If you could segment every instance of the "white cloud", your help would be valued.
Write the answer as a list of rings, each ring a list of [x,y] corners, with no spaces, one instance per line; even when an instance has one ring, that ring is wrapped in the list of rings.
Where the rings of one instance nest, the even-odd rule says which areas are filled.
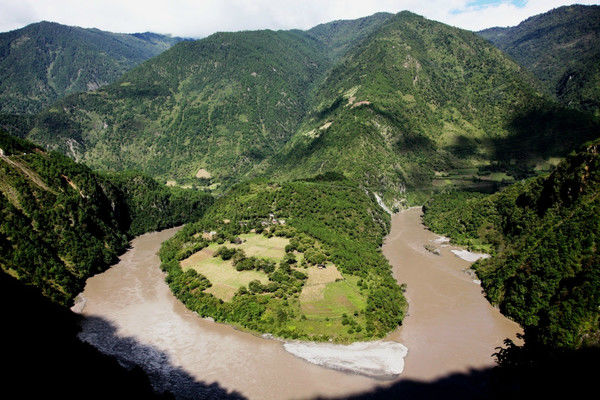
[[[520,8],[509,2],[501,2],[497,5],[480,8],[467,7],[471,0],[268,0],[74,0],[0,0],[0,32],[19,28],[30,23],[46,20],[72,25],[97,28],[117,32],[132,32],[151,31],[189,37],[202,37],[217,31],[231,31],[253,29],[288,29],[295,28],[306,29],[318,24],[337,19],[349,19],[370,15],[379,11],[397,12],[403,10],[409,10],[433,19],[463,28],[476,30],[488,27],[516,25],[524,19],[562,5],[577,3],[582,4],[599,4],[599,1],[529,0],[525,6]]]

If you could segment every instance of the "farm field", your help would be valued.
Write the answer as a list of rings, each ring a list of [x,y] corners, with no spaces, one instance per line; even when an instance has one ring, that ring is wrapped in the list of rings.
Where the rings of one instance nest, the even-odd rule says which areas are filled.
[[[252,280],[257,280],[264,284],[268,283],[268,277],[264,272],[256,271],[237,271],[233,265],[232,260],[222,260],[221,258],[213,256],[214,249],[205,248],[186,259],[181,262],[182,268],[184,271],[191,268],[208,279],[213,285],[204,291],[224,301],[230,301],[240,287],[247,286]]]
[[[262,258],[279,263],[285,255],[285,246],[290,243],[288,238],[274,237],[269,238],[263,235],[251,233],[238,236],[243,240],[243,244],[226,243],[222,244],[210,243],[209,246],[181,261],[181,266],[184,271],[191,268],[208,279],[213,285],[204,291],[224,301],[230,301],[240,287],[247,287],[251,281],[257,280],[264,284],[270,282],[266,273],[259,271],[237,271],[233,265],[233,260],[223,260],[219,257],[213,257],[216,250],[222,246],[242,249],[247,256]]]
[[[294,255],[300,262],[292,269],[308,276],[300,292],[289,299],[290,312],[300,317],[287,322],[288,329],[293,330],[299,329],[312,335],[335,335],[342,329],[349,329],[355,324],[348,321],[352,320],[364,325],[361,312],[366,306],[366,301],[358,285],[359,278],[354,276],[344,276],[333,263],[329,262],[321,265],[300,266],[303,259],[303,253],[295,251]],[[183,270],[193,269],[211,282],[212,286],[204,291],[226,302],[231,301],[238,290],[243,287],[248,288],[249,283],[255,280],[266,286],[270,281],[269,276],[261,270],[236,270],[232,259],[224,260],[215,254],[220,246],[244,250],[245,256],[261,258],[280,263],[286,255],[285,248],[291,241],[285,237],[267,237],[260,234],[250,233],[239,235],[244,243],[238,244],[228,242],[221,244],[212,242],[205,248],[193,254],[179,263]],[[347,319],[346,323],[342,324],[343,319]]]

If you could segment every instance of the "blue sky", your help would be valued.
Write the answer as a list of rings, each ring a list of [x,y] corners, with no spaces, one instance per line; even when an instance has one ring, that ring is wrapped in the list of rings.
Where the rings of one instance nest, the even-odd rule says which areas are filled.
[[[467,7],[478,7],[476,8],[498,5],[501,3],[510,3],[518,7],[524,7],[528,1],[525,0],[473,0],[466,3]]]
[[[92,27],[115,32],[137,32],[150,31],[188,37],[203,37],[218,31],[233,31],[255,29],[306,29],[321,23],[339,19],[353,19],[384,11],[395,13],[404,10],[409,10],[428,18],[466,29],[478,30],[494,26],[512,26],[531,16],[542,13],[559,6],[577,3],[584,4],[600,4],[600,1],[584,0],[575,1],[555,0],[0,0],[0,32],[17,29],[31,23],[47,20],[69,25]]]
[[[522,9],[527,6],[527,0],[470,0],[465,2],[464,6],[461,8],[456,8],[451,10],[451,14],[459,14],[467,12],[480,11],[490,8],[496,8],[500,6],[507,5],[513,6],[517,8]]]

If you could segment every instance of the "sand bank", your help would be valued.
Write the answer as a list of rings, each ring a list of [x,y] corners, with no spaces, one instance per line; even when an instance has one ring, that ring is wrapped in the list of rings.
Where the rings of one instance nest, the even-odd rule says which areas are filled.
[[[451,250],[451,252],[455,254],[458,257],[466,261],[470,262],[474,262],[480,259],[483,259],[490,258],[490,255],[484,253],[480,253],[472,252],[465,250]]]
[[[315,364],[328,368],[374,377],[382,378],[387,377],[392,378],[402,373],[404,366],[404,357],[408,354],[408,349],[400,343],[389,341],[377,341],[373,342],[358,342],[348,345],[325,343],[303,342],[289,342],[284,344],[285,349],[296,356]]]

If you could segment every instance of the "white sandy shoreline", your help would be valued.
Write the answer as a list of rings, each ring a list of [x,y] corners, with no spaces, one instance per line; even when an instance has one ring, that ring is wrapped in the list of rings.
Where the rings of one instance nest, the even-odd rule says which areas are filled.
[[[455,254],[458,257],[466,261],[470,262],[474,262],[480,259],[485,259],[490,258],[490,254],[471,252],[467,250],[451,250],[451,252]]]
[[[347,345],[327,343],[305,342],[296,341],[284,343],[285,350],[298,357],[310,362],[327,368],[354,373],[376,378],[392,378],[401,374],[404,368],[404,358],[408,352],[408,348],[399,343],[390,341],[357,342]]]

